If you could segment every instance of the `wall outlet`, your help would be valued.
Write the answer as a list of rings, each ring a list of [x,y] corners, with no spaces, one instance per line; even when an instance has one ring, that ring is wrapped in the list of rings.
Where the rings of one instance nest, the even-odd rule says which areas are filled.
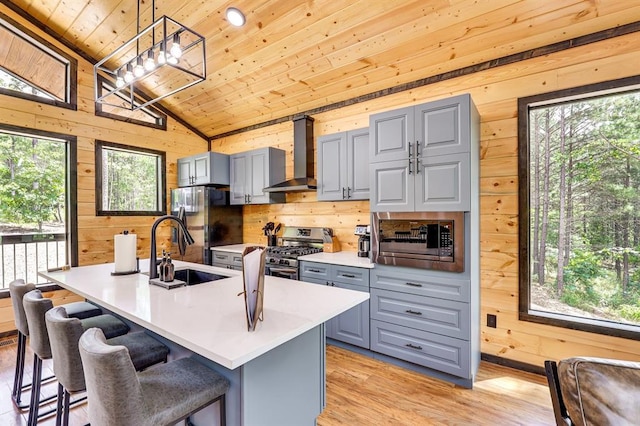
[[[497,326],[497,319],[496,315],[492,314],[487,314],[487,327],[496,328]]]

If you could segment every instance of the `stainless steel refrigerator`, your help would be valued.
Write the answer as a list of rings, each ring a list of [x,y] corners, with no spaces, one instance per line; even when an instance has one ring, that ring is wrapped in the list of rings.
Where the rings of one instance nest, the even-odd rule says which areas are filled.
[[[210,248],[216,246],[242,243],[243,225],[242,206],[232,206],[229,202],[229,191],[207,186],[195,186],[174,189],[171,193],[171,214],[177,216],[181,214],[189,232],[195,240],[194,244],[185,246],[179,229],[173,225],[172,236],[172,258],[196,263],[211,264],[211,252]],[[184,249],[184,255],[180,255],[180,244]]]

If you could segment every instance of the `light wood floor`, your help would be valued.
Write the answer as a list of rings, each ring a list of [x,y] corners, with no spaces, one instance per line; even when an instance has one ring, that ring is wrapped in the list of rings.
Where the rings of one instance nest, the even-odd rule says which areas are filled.
[[[327,407],[318,419],[317,426],[425,425],[555,425],[546,380],[543,376],[527,373],[488,363],[482,362],[473,390],[465,389],[329,345],[327,352]],[[0,426],[26,425],[26,414],[15,410],[10,397],[14,371],[16,344],[2,346],[0,339]],[[71,409],[71,426],[83,425],[88,422],[85,404]],[[56,385],[54,381],[43,388],[43,394],[49,395],[55,393]],[[29,349],[26,370],[30,381],[32,359]],[[51,417],[40,421],[38,425],[55,425],[55,419]],[[45,362],[45,370],[51,374],[51,362]],[[28,401],[28,393],[22,399]]]

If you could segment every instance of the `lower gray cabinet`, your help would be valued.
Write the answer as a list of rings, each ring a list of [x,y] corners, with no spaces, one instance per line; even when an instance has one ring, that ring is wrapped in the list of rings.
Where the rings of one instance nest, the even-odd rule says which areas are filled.
[[[300,267],[300,280],[316,284],[333,286],[358,291],[369,292],[369,269],[328,264],[314,262],[302,261]],[[325,323],[326,337],[364,348],[369,350],[370,344],[370,301],[365,301]]]
[[[377,265],[371,273],[371,350],[383,354],[468,380],[473,378],[472,358],[480,356],[471,351],[479,351],[479,345],[472,343],[477,335],[473,328],[478,326],[477,320],[472,320],[471,293],[471,283],[469,279],[430,274],[423,270]]]

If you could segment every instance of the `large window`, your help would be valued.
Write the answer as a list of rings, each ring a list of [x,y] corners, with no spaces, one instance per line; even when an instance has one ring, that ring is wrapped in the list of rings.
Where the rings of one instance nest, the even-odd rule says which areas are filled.
[[[520,319],[636,339],[640,338],[640,78],[631,78],[526,98],[519,99],[520,259]]]
[[[96,207],[98,215],[162,215],[166,210],[165,180],[164,178],[165,160],[164,152],[99,141],[96,141]]]
[[[76,171],[74,166],[77,162],[75,137],[3,125],[0,128],[0,298],[6,297],[9,282],[21,278],[28,282],[43,283],[47,281],[38,276],[38,271],[69,265],[77,265],[77,232]]]
[[[0,51],[0,93],[22,98],[72,109],[76,109],[77,61],[63,52],[22,27],[7,17],[0,14],[0,43],[3,47]]]

